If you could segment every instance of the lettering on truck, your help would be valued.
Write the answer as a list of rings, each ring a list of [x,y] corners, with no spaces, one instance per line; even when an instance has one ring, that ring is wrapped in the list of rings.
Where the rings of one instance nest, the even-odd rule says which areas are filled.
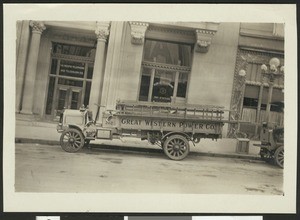
[[[149,120],[133,119],[127,118],[123,118],[121,119],[121,123],[122,125],[137,126],[155,127],[174,128],[184,128],[208,130],[212,130],[216,129],[215,124],[208,123],[204,123],[184,122],[175,122],[167,121]]]

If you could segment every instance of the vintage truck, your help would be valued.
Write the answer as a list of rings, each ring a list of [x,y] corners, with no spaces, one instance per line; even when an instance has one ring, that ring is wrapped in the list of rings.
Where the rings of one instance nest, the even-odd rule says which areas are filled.
[[[63,150],[70,152],[77,152],[92,140],[99,139],[106,139],[110,140],[126,136],[142,138],[140,140],[147,140],[152,144],[157,144],[162,148],[166,156],[173,160],[182,160],[189,154],[190,148],[189,142],[194,144],[199,142],[203,138],[218,139],[222,137],[222,129],[225,122],[224,117],[225,108],[217,106],[197,105],[178,105],[167,103],[156,103],[125,101],[118,101],[114,110],[106,110],[102,113],[102,117],[101,123],[97,122],[100,107],[99,105],[95,120],[93,120],[91,112],[85,108],[77,110],[66,109],[61,113],[57,131],[61,133],[60,143]]]
[[[156,103],[125,101],[119,101],[116,105],[116,109],[104,111],[102,115],[102,123],[96,123],[101,105],[98,110],[94,121],[91,111],[83,107],[78,110],[64,109],[60,115],[59,123],[56,130],[61,133],[60,143],[63,150],[67,152],[77,152],[84,146],[89,144],[91,140],[102,139],[106,139],[110,140],[126,136],[142,138],[140,140],[147,140],[152,144],[156,144],[162,148],[166,156],[173,160],[182,160],[189,154],[190,148],[189,142],[194,144],[199,142],[203,138],[209,138],[215,140],[222,138],[222,130],[224,123],[238,123],[238,121],[224,120],[225,108],[218,106],[196,105],[177,105],[166,103]],[[261,143],[255,145],[260,147],[260,156],[264,161],[275,164],[282,168],[284,165],[284,146],[283,142],[284,128],[270,128],[267,123],[263,123],[260,135],[260,139]]]

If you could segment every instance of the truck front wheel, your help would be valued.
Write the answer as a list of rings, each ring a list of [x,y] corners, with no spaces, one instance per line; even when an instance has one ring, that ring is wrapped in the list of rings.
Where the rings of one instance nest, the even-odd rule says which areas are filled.
[[[188,140],[184,137],[180,135],[172,135],[165,140],[163,146],[164,152],[170,159],[175,160],[181,160],[185,158],[189,153],[189,145]]]
[[[60,144],[63,150],[67,152],[72,153],[79,151],[84,145],[84,138],[82,134],[79,130],[75,129],[68,129],[62,133],[60,140]]]

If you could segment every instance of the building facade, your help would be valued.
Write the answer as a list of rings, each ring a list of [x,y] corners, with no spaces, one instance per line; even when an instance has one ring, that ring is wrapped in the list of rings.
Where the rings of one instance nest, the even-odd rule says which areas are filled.
[[[124,100],[150,102],[161,102],[183,104],[199,104],[223,106],[238,113],[234,117],[248,121],[248,124],[239,125],[238,129],[253,135],[258,132],[257,124],[264,120],[264,114],[268,89],[268,85],[262,81],[260,65],[266,63],[273,57],[279,57],[282,66],[284,62],[284,50],[283,25],[270,23],[266,24],[218,23],[210,22],[185,23],[181,22],[163,23],[116,21],[108,22],[64,22],[42,21],[19,21],[17,25],[16,102],[16,115],[33,115],[36,120],[53,120],[60,111],[64,108],[78,109],[82,105],[88,106],[96,114],[97,105],[106,106],[102,109],[114,109],[117,100]],[[283,80],[279,79],[275,84],[272,98],[271,117],[273,121],[279,124],[283,124]],[[243,68],[246,72],[246,77],[239,89],[239,72]],[[231,136],[238,127],[230,126],[223,131]],[[230,117],[229,111],[225,118]]]

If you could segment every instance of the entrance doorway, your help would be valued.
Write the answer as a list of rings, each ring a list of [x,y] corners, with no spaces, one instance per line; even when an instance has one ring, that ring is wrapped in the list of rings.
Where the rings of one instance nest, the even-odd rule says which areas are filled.
[[[53,49],[51,59],[51,67],[49,76],[48,92],[45,113],[46,113],[46,117],[50,119],[59,115],[64,108],[73,109],[79,109],[83,104],[86,108],[89,103],[90,90],[91,88],[94,62],[95,48],[82,46],[57,43],[52,43]]]

